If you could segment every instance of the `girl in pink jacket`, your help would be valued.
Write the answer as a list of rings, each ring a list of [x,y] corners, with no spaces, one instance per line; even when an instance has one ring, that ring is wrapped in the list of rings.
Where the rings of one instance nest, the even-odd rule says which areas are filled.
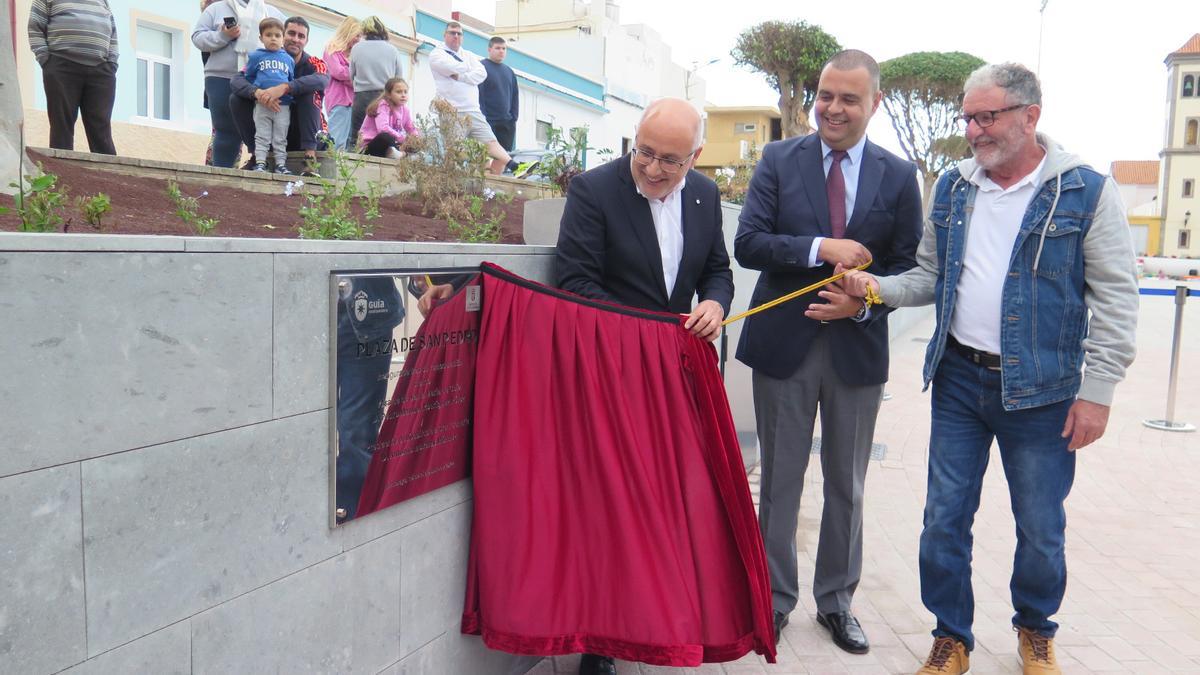
[[[405,80],[397,77],[388,80],[381,96],[368,106],[366,117],[361,128],[359,146],[368,155],[397,159],[404,156],[403,145],[407,138],[418,133],[408,106],[408,86]]]

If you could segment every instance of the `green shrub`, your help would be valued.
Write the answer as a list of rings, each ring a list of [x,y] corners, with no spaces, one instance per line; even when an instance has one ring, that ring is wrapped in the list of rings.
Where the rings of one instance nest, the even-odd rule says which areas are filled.
[[[211,234],[219,223],[218,219],[201,217],[198,213],[198,203],[195,198],[183,195],[177,182],[173,180],[167,180],[167,194],[176,208],[176,215],[198,235],[203,236]]]
[[[48,232],[57,231],[64,222],[61,211],[67,199],[67,190],[57,187],[58,178],[55,174],[45,173],[41,163],[38,163],[38,175],[33,177],[24,176],[20,183],[10,182],[10,187],[17,188],[18,192],[15,196],[16,210],[21,219],[20,232]]]
[[[102,218],[111,211],[111,201],[109,196],[104,193],[98,193],[90,197],[78,197],[77,202],[78,208],[83,215],[87,223],[93,228],[98,230],[102,228]]]
[[[362,207],[364,220],[372,221],[380,216],[379,200],[382,194],[382,186],[375,182],[369,183],[366,194],[359,189],[353,177],[363,163],[362,159],[351,160],[347,154],[340,151],[333,151],[336,173],[334,178],[323,180],[319,190],[304,193],[306,205],[300,208],[299,212],[304,222],[299,228],[301,238],[312,239],[360,240],[370,235],[370,223],[364,224],[354,212],[356,202]]]

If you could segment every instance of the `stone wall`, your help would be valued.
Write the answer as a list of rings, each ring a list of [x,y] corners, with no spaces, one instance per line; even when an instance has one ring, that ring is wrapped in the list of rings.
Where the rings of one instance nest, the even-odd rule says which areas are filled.
[[[329,270],[473,265],[486,259],[533,279],[548,280],[553,256],[550,247],[66,235],[0,235],[0,514],[0,673],[225,673],[236,672],[441,673],[520,673],[537,661],[490,651],[459,632],[471,507],[470,482],[461,482],[335,529],[329,529],[329,277]]]

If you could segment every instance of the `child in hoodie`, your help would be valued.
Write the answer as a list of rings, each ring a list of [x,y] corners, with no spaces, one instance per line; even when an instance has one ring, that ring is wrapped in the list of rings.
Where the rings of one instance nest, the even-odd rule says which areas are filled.
[[[404,79],[396,77],[388,80],[381,96],[368,106],[367,113],[361,128],[359,147],[368,155],[398,159],[404,156],[403,145],[408,138],[418,133],[407,105],[408,95],[408,85]]]

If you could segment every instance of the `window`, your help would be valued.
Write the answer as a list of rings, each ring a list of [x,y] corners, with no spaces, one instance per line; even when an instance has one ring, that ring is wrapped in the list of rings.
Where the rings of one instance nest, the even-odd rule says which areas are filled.
[[[1190,230],[1180,230],[1178,237],[1178,248],[1183,249],[1189,248],[1190,244]]]
[[[750,143],[745,140],[739,140],[739,159],[744,160],[748,158],[749,154]]]
[[[536,142],[544,146],[548,143],[552,126],[550,122],[542,120],[537,120],[535,135]]]
[[[1194,196],[1194,179],[1184,179],[1182,187],[1182,196],[1186,198]]]
[[[747,133],[754,133],[757,129],[757,125],[754,123],[740,123],[735,123],[735,128],[734,133],[740,134]]]
[[[1196,85],[1195,78],[1190,74],[1185,76],[1183,80],[1182,95],[1184,97],[1190,97],[1195,95],[1195,89]]]
[[[1193,146],[1197,145],[1198,129],[1200,126],[1200,122],[1196,119],[1189,119],[1186,125],[1185,138],[1184,145]]]
[[[178,40],[174,32],[139,23],[136,34],[137,78],[137,115],[145,118],[168,121],[174,119],[174,107],[172,103],[174,79],[178,70],[175,66],[175,56]]]

